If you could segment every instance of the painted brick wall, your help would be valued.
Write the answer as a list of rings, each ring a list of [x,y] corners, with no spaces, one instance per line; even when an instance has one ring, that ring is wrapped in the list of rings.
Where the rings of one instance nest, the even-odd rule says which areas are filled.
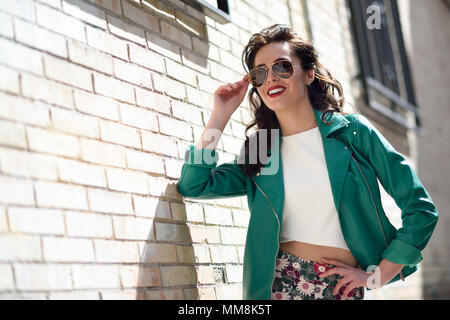
[[[359,96],[358,85],[353,78],[357,71],[357,61],[349,28],[345,0],[332,0],[326,5],[319,1],[282,0],[274,7],[273,2],[229,0],[232,22],[222,25],[178,0],[0,0],[0,170],[0,299],[241,299],[242,262],[249,214],[245,197],[205,201],[184,199],[175,190],[187,146],[198,141],[212,109],[214,91],[220,84],[240,80],[243,73],[241,53],[251,34],[273,23],[290,23],[305,39],[311,30],[322,61],[343,84],[347,100],[356,106]],[[250,119],[245,99],[227,125],[217,148],[220,154],[219,164],[229,160],[237,153],[244,139],[245,125]],[[405,286],[371,298],[393,298],[420,297],[420,273]],[[395,205],[385,194],[384,202],[392,216],[398,216]],[[406,140],[387,129],[382,132],[399,141]]]

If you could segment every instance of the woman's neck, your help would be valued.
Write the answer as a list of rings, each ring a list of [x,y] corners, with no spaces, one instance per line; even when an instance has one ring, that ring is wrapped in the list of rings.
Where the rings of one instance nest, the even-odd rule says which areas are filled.
[[[317,122],[315,118],[315,114],[312,106],[308,98],[306,102],[295,107],[289,108],[284,109],[275,111],[277,117],[280,124],[281,132],[282,136],[286,136],[302,132],[308,130],[317,126]]]

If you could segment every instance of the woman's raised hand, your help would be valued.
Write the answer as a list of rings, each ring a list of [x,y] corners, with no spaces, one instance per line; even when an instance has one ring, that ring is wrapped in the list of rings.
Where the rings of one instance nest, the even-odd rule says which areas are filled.
[[[249,83],[248,74],[245,74],[242,80],[232,83],[228,83],[219,87],[214,93],[214,107],[213,111],[216,111],[230,117],[233,113],[241,104],[247,92],[248,87]]]

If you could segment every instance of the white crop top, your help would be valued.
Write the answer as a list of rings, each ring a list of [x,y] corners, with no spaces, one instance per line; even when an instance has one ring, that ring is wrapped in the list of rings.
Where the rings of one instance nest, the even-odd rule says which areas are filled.
[[[325,159],[322,140],[319,128],[315,128],[288,136],[282,136],[281,151],[285,195],[281,231],[281,242],[296,241],[319,245],[349,249],[344,240],[336,208],[334,202]]]

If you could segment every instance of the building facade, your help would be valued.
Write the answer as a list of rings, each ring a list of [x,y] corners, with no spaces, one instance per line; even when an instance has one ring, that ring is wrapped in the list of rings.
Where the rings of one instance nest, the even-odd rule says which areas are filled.
[[[450,49],[450,4],[443,0],[354,1],[336,0],[224,1],[160,0],[7,0],[0,4],[0,299],[238,299],[242,297],[242,266],[249,211],[245,197],[214,200],[183,199],[176,188],[186,149],[199,140],[213,108],[213,93],[220,85],[240,80],[245,72],[241,59],[242,50],[252,34],[274,23],[288,24],[305,39],[312,40],[319,52],[319,59],[342,84],[348,112],[355,111],[365,114],[397,149],[411,161],[438,208],[440,216],[435,232],[425,250],[420,270],[405,280],[365,294],[367,299],[437,299],[450,297],[449,217],[445,213],[450,204],[448,197],[450,169],[447,159],[450,133],[445,125],[450,97],[448,88],[450,67],[446,54]],[[221,164],[238,154],[245,137],[245,126],[251,119],[246,98],[224,130],[218,148]],[[386,212],[396,227],[401,227],[401,211],[381,186]]]

